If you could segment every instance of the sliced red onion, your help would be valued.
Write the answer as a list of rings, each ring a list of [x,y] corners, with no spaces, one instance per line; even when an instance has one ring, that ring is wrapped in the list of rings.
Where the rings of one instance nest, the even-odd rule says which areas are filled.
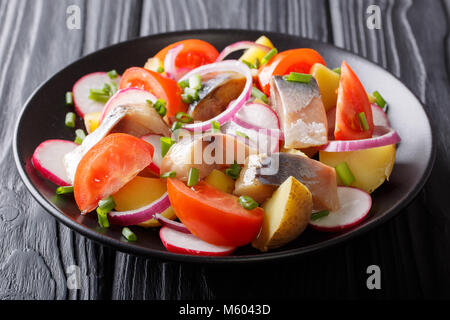
[[[331,141],[326,145],[321,148],[322,151],[329,152],[343,152],[354,151],[373,148],[399,143],[401,139],[397,132],[393,129],[388,127],[382,126],[375,126],[373,137],[369,139],[355,140],[339,140]]]
[[[185,225],[179,222],[171,220],[167,218],[160,214],[156,214],[154,218],[164,226],[166,226],[170,228],[184,233],[191,234],[191,233]]]
[[[135,210],[119,212],[117,211],[111,211],[109,214],[109,221],[113,224],[123,226],[137,225],[138,224],[155,218],[155,215],[163,212],[170,207],[170,203],[167,191],[160,198],[148,205],[141,208]]]
[[[249,49],[253,47],[256,47],[262,50],[267,53],[267,52],[271,50],[271,48],[267,46],[259,44],[255,42],[247,41],[240,41],[232,44],[224,48],[218,57],[216,61],[219,62],[223,60],[227,56],[232,53],[236,51],[247,49]]]
[[[199,131],[203,132],[211,129],[211,121],[218,121],[222,125],[232,119],[234,115],[238,112],[251,96],[252,82],[252,75],[248,66],[241,62],[236,60],[227,60],[202,66],[191,71],[182,77],[180,81],[188,79],[193,75],[199,74],[201,76],[214,72],[226,72],[233,71],[244,75],[246,79],[246,84],[240,96],[229,104],[226,110],[217,116],[209,120],[202,122],[198,122],[191,124],[186,124],[182,127],[191,131]]]
[[[185,45],[181,44],[171,49],[170,49],[166,55],[164,62],[164,70],[167,76],[172,79],[177,81],[185,74],[190,70],[187,68],[177,68],[175,62],[176,64],[176,59],[178,55],[182,50],[184,46]]]

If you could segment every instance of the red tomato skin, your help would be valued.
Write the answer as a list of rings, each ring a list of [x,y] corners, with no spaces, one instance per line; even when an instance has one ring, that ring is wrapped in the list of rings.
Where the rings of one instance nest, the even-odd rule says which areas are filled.
[[[182,90],[179,86],[176,81],[163,76],[159,73],[138,67],[133,67],[126,70],[122,76],[120,87],[122,89],[133,87],[145,90],[153,94],[158,98],[160,98],[167,102],[167,115],[169,119],[173,118],[179,112],[186,112],[188,106],[182,102],[181,93],[182,95]]]
[[[341,66],[341,77],[338,92],[338,97],[336,109],[336,122],[334,134],[336,140],[352,140],[367,139],[372,137],[374,128],[372,109],[366,92],[362,84],[355,73],[344,60]],[[369,126],[369,130],[364,131],[361,127],[360,121],[357,114],[364,112]]]
[[[178,217],[193,234],[202,240],[215,245],[232,246],[241,246],[250,243],[258,234],[261,227],[264,214],[263,208],[258,208],[249,211],[243,208],[238,202],[238,198],[230,194],[225,193],[215,188],[201,180],[195,187],[189,188],[182,181],[170,178],[168,181],[168,193],[171,204]]]
[[[118,133],[108,135],[90,149],[83,157],[78,165],[75,175],[74,184],[74,196],[77,204],[82,213],[86,213],[94,210],[97,206],[99,201],[115,193],[124,185],[132,179],[141,171],[151,163],[154,150],[153,146],[143,140],[127,134]]]
[[[285,75],[294,72],[305,73],[309,74],[312,66],[317,62],[326,66],[326,64],[324,60],[318,52],[312,49],[306,48],[301,48],[299,49],[293,49],[284,51],[277,54],[266,64],[260,67],[258,74],[258,79],[259,85],[268,97],[270,94],[270,80],[273,75]]]

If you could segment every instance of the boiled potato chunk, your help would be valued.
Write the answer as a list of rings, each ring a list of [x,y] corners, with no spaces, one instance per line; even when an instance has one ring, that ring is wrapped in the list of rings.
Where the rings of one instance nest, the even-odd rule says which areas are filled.
[[[123,187],[116,193],[113,196],[116,203],[115,211],[126,211],[138,209],[149,204],[158,199],[167,191],[167,184],[164,179],[143,177],[137,176]],[[164,217],[172,220],[176,218],[174,210],[170,207],[161,213]],[[138,225],[145,227],[156,227],[160,226],[159,222],[153,219],[151,219]]]
[[[261,230],[258,236],[252,243],[254,247],[264,252],[282,246],[298,237],[306,228],[310,219],[313,205],[311,193],[303,184],[291,176],[275,191],[271,198],[266,201],[263,206],[265,214]]]
[[[239,60],[244,60],[251,63],[253,65],[258,58],[259,62],[266,54],[267,53],[262,50],[254,47],[249,49],[243,54]],[[255,41],[255,43],[263,45],[271,48],[275,48],[274,47],[271,41],[265,36],[262,36]]]
[[[221,171],[214,169],[205,180],[207,183],[224,192],[232,194],[231,193],[233,192],[235,185],[235,181],[231,178]]]
[[[151,71],[158,72],[158,69],[164,67],[164,62],[159,60],[158,58],[152,57],[153,58],[149,58],[144,66],[144,68],[149,70]]]
[[[101,116],[101,112],[93,112],[95,113],[91,113],[85,114],[84,118],[84,122],[86,129],[88,133],[89,134],[96,130],[98,128]]]
[[[395,160],[396,148],[394,144],[381,147],[349,152],[327,152],[319,151],[319,157],[320,161],[330,166],[335,167],[340,163],[346,161],[356,180],[350,185],[352,186],[361,189],[369,193],[371,193],[388,179],[392,171]],[[338,185],[344,185],[338,179]]]
[[[340,78],[339,74],[329,69],[325,66],[316,62],[311,68],[310,72],[317,82],[322,98],[323,103],[326,110],[327,111],[336,106],[337,100],[337,90],[339,86]]]

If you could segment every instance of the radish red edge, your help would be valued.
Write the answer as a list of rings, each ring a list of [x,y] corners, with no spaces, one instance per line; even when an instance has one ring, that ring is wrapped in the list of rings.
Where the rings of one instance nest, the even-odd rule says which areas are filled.
[[[318,219],[309,223],[312,228],[319,231],[330,232],[337,232],[345,230],[360,224],[368,215],[372,206],[372,199],[370,195],[364,191],[353,187],[338,187],[338,195],[341,206],[342,207],[338,210],[330,212],[328,216]]]
[[[160,174],[160,169],[162,161],[161,150],[161,142],[160,140],[162,136],[159,135],[149,134],[148,135],[142,136],[141,139],[152,145],[154,148],[154,153],[152,161],[148,167],[148,169],[154,173],[159,176],[161,173]]]
[[[78,147],[76,143],[70,141],[54,139],[55,140],[48,140],[41,143],[34,151],[31,161],[35,169],[46,179],[59,186],[70,186],[70,180],[67,176],[63,161],[64,155]]]
[[[211,256],[225,256],[230,254],[236,249],[233,247],[217,246],[206,242],[202,240],[191,234],[184,233],[165,226],[160,229],[160,237],[163,244],[166,249],[170,252],[174,253],[194,255]]]

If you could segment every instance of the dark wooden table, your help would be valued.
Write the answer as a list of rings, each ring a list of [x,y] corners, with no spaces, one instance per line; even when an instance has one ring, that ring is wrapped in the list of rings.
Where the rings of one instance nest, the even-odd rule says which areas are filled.
[[[343,298],[450,297],[450,209],[447,201],[450,195],[450,98],[449,71],[450,51],[449,32],[450,0],[327,0],[84,0],[0,0],[0,173],[0,299],[170,299],[339,297]],[[430,111],[437,141],[437,160],[430,179],[418,198],[404,211],[382,226],[352,241],[313,255],[276,263],[226,267],[172,263],[120,253],[80,236],[55,220],[34,201],[20,180],[14,164],[11,145],[15,121],[24,102],[38,85],[60,69],[82,56],[109,45],[132,38],[169,31],[207,28],[238,28],[277,31],[321,40],[349,49],[378,63],[400,77],[407,86],[419,96]],[[368,290],[366,286],[366,268],[374,263],[381,268],[381,290]],[[66,26],[66,8],[73,3],[81,8],[81,30],[69,30]],[[367,6],[377,4],[381,10],[381,30],[366,28]],[[81,273],[81,290],[68,290],[66,269],[72,265],[80,266]]]

